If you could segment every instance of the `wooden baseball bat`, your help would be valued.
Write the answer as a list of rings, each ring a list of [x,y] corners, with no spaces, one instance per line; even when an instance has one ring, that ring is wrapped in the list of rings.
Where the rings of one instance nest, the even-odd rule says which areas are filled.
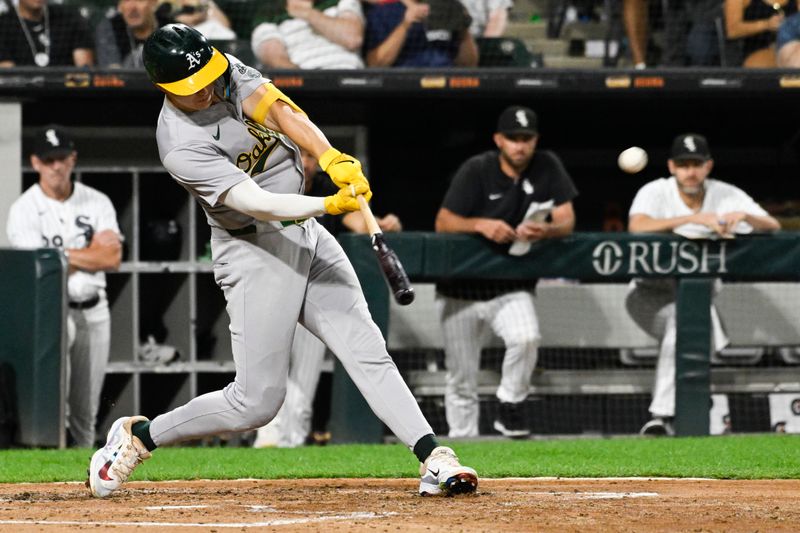
[[[361,212],[365,220],[371,239],[371,244],[380,265],[385,278],[397,303],[401,305],[407,305],[414,301],[415,294],[407,274],[395,252],[385,242],[383,234],[366,200],[361,194],[357,196]]]

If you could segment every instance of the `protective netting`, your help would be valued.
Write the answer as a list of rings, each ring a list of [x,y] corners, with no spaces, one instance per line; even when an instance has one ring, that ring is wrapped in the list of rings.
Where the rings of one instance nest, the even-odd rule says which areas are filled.
[[[535,305],[541,337],[529,393],[521,409],[525,424],[534,435],[636,434],[651,417],[649,410],[660,341],[641,330],[626,307],[629,284],[583,284],[566,280],[541,280],[536,290]],[[725,283],[715,300],[723,330],[730,342],[712,356],[712,406],[697,406],[708,409],[711,434],[774,431],[800,432],[800,387],[797,371],[800,360],[800,308],[796,303],[800,294],[799,283],[776,282],[772,283]],[[446,415],[447,369],[442,321],[442,303],[432,284],[414,284],[418,296],[412,308],[391,305],[389,349],[437,434],[446,435],[450,429]],[[475,380],[479,403],[479,436],[498,435],[493,423],[500,415],[500,402],[496,393],[501,382],[504,354],[503,342],[490,331],[498,314],[482,315],[477,322],[461,316],[462,325],[452,326],[459,337],[454,342],[463,350],[480,354]],[[459,294],[461,301],[483,302],[494,293],[471,283]]]

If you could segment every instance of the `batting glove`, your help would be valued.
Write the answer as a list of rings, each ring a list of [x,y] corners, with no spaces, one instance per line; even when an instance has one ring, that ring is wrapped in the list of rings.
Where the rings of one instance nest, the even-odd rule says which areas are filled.
[[[324,198],[324,207],[326,212],[333,215],[338,215],[346,212],[357,211],[361,208],[356,197],[358,195],[363,195],[368,202],[372,196],[371,190],[367,187],[356,185],[352,185],[348,187],[341,189],[334,195],[329,196]]]
[[[367,182],[366,178],[362,170],[361,163],[354,157],[340,152],[334,148],[330,148],[320,157],[319,162],[321,168],[330,176],[332,180],[339,188],[343,188],[347,186],[360,181]]]

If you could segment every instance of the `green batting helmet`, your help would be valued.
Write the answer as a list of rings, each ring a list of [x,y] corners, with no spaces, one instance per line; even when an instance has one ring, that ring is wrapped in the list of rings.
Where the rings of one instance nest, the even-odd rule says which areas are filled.
[[[210,45],[206,38],[198,31],[183,24],[168,24],[156,30],[146,41],[143,48],[143,61],[150,80],[167,92],[181,96],[194,94],[210,84],[225,72],[229,64],[226,56]]]

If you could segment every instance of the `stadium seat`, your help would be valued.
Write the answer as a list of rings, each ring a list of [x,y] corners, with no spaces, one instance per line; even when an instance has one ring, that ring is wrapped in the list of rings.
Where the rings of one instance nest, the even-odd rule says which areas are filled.
[[[507,37],[489,38],[483,37],[476,39],[479,52],[479,67],[521,67],[534,68],[544,66],[541,54],[535,54],[529,51],[523,41],[517,38]]]

